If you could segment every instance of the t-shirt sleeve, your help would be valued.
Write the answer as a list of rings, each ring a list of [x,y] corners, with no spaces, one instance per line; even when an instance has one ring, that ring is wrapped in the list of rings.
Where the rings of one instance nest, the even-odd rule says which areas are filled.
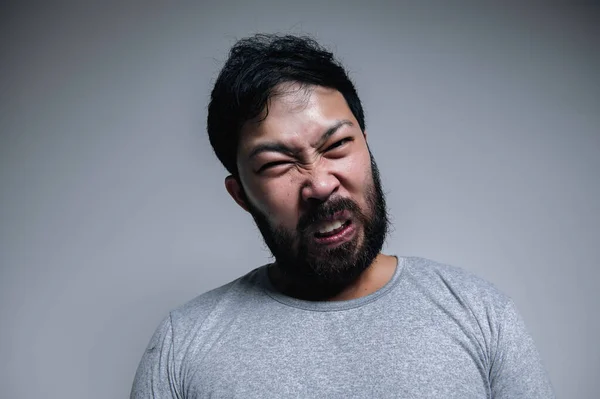
[[[173,330],[170,316],[163,320],[155,332],[146,349],[137,370],[134,380],[130,396],[131,399],[151,398],[160,399],[167,399],[180,398],[175,381],[175,376],[173,340]]]
[[[512,301],[508,301],[500,323],[498,334],[498,343],[496,352],[491,365],[490,376],[492,399],[525,398],[530,399],[545,398],[555,398],[551,384],[541,362],[540,357],[534,343]]]

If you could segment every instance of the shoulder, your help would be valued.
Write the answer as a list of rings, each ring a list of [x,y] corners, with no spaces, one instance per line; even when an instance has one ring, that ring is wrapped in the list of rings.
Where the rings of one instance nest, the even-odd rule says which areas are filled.
[[[511,299],[493,284],[460,267],[437,262],[428,259],[413,257],[404,258],[404,268],[403,273],[405,281],[414,286],[431,298],[441,303],[456,304],[470,309],[475,313],[480,314],[484,313],[488,315],[491,313],[500,316],[511,303]]]
[[[198,296],[179,307],[171,311],[169,317],[173,330],[179,330],[188,331],[203,324],[207,318],[214,314],[218,314],[222,317],[239,311],[244,305],[263,295],[260,280],[260,274],[262,267],[259,267],[239,278],[219,287],[206,292]]]

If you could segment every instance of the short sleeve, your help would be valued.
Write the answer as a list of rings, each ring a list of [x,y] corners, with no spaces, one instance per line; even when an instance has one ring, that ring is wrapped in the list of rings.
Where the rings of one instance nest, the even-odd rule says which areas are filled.
[[[530,399],[545,398],[555,398],[551,384],[541,362],[539,354],[527,329],[513,302],[509,301],[505,307],[498,331],[498,342],[496,352],[492,362],[490,373],[490,384],[493,399],[524,398]]]
[[[153,398],[154,399],[169,399],[180,398],[175,381],[174,364],[173,333],[171,320],[170,316],[163,320],[155,332],[146,349],[137,370],[134,380],[130,396],[131,399]]]

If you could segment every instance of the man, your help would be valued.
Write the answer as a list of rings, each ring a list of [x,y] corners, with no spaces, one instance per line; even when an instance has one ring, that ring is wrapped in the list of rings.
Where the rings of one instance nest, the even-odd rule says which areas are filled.
[[[274,263],[258,268],[239,279],[200,296],[171,313],[157,329],[140,363],[131,394],[132,398],[547,398],[554,396],[533,343],[511,301],[491,285],[459,269],[418,258],[403,258],[381,254],[388,224],[385,201],[376,164],[369,150],[361,102],[343,67],[330,54],[311,39],[288,36],[256,35],[235,44],[213,90],[208,112],[208,132],[214,151],[230,174],[225,180],[226,189],[238,205],[251,214],[274,258]]]

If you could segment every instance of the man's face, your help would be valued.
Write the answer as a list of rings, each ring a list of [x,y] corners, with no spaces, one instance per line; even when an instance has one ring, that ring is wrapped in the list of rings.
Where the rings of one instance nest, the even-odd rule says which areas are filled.
[[[364,135],[341,93],[335,90],[317,86],[303,87],[291,84],[282,87],[269,102],[267,117],[259,121],[247,123],[242,131],[237,160],[243,201],[255,220],[280,269],[290,277],[325,286],[341,289],[357,278],[371,263],[382,247],[387,227],[387,215],[377,169],[369,151]]]

